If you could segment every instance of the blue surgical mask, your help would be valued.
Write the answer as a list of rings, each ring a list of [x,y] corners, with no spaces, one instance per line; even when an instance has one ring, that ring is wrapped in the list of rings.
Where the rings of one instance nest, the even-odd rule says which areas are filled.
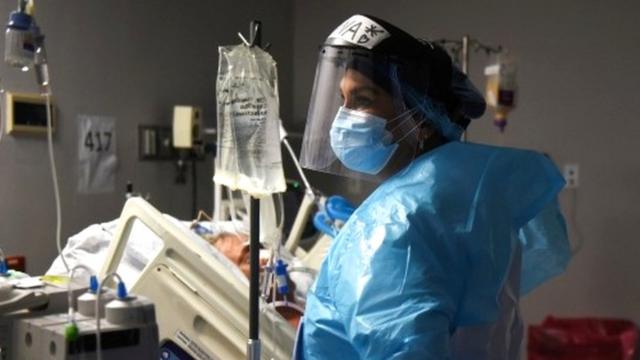
[[[385,129],[387,121],[383,118],[363,112],[340,107],[335,119],[332,124],[330,132],[330,144],[335,154],[344,166],[351,170],[372,175],[378,174],[386,165],[399,146],[393,142],[393,138],[390,132]]]

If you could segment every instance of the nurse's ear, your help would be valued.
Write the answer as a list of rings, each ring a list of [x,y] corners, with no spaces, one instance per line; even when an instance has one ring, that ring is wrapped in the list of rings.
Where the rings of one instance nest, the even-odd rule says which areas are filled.
[[[419,126],[418,135],[419,139],[419,143],[422,143],[432,137],[436,134],[436,131],[431,125],[427,124],[423,124]]]
[[[418,134],[418,153],[423,153],[443,144],[447,142],[434,127],[429,124],[423,124],[419,127]]]
[[[449,111],[449,115],[451,122],[455,123],[456,124],[466,131],[467,128],[470,123],[471,119],[465,114],[463,109],[461,105],[458,105],[453,111]]]

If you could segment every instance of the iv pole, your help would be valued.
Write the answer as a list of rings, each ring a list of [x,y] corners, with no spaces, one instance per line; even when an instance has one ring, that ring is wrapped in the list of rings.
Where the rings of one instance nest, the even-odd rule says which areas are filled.
[[[249,313],[250,317],[249,326],[249,338],[247,344],[247,360],[260,360],[261,346],[259,336],[259,298],[260,294],[259,283],[259,251],[260,245],[259,241],[260,221],[260,200],[251,195],[250,202],[250,280]],[[261,46],[262,39],[261,28],[261,22],[257,20],[253,20],[250,24],[250,46]]]
[[[250,219],[250,245],[249,254],[250,274],[249,278],[250,282],[249,301],[249,339],[248,337],[246,352],[248,360],[260,360],[261,356],[261,342],[259,338],[259,308],[260,290],[259,281],[260,267],[259,263],[260,241],[260,200],[250,195],[249,215]],[[250,23],[250,36],[248,41],[239,31],[238,35],[244,44],[250,47],[257,46],[263,48],[267,48],[271,45],[262,46],[262,22],[253,19]],[[222,215],[220,210],[222,187],[216,183],[214,191],[214,219],[220,220]],[[216,130],[210,130],[210,134],[215,134]],[[229,201],[234,202],[233,197]]]
[[[465,75],[469,76],[470,47],[472,46],[475,52],[484,51],[486,55],[497,54],[503,51],[502,46],[490,46],[483,43],[476,39],[471,38],[469,34],[465,34],[461,40],[457,40],[443,39],[436,41],[438,43],[449,50],[457,64],[460,66],[461,70]],[[466,130],[463,135],[463,141],[466,143],[468,135]]]

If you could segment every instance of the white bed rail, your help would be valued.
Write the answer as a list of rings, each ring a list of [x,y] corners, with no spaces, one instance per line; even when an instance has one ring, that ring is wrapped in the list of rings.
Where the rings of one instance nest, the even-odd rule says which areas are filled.
[[[249,330],[249,292],[248,281],[235,265],[201,238],[182,225],[171,220],[141,198],[132,198],[127,201],[120,217],[114,240],[110,246],[100,276],[116,271],[123,255],[134,221],[140,221],[159,237],[163,243],[161,251],[146,266],[135,284],[129,284],[131,291],[148,297],[155,302],[161,341],[171,340],[199,359],[245,359],[246,346]],[[261,306],[260,330],[263,347],[262,359],[289,359],[294,345],[295,329],[267,304],[262,301]]]

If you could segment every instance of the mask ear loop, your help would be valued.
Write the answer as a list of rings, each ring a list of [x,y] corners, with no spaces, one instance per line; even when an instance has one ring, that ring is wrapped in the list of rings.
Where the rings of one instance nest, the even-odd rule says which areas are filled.
[[[399,101],[399,106],[406,110],[394,118],[388,121],[387,126],[388,130],[392,135],[409,121],[414,120],[413,115],[414,115],[420,112],[420,108],[416,106],[408,110],[404,101]],[[392,64],[390,71],[390,76],[393,85],[392,90],[394,99],[403,99],[402,93],[403,93],[398,74],[398,68],[396,64]],[[418,127],[426,120],[424,118],[419,121],[397,141],[394,143],[398,143],[403,140],[413,132]],[[389,126],[393,124],[393,128]]]
[[[408,132],[395,142],[396,144],[400,142],[410,135],[415,130],[426,121],[424,118],[420,120],[408,131]]]
[[[403,98],[402,93],[402,88],[398,75],[398,69],[397,64],[390,64],[389,75],[391,82],[392,86],[391,90],[395,105],[400,109],[403,110],[399,115],[392,119],[388,120],[387,125],[388,129],[393,123],[393,128],[391,128],[391,132],[395,131],[398,127],[402,126],[407,120],[411,119],[411,116],[415,114],[417,110],[415,107],[411,109],[407,109],[405,102],[401,100]],[[396,125],[394,124],[401,119],[401,121]]]
[[[408,110],[407,110],[387,122],[387,126],[388,126],[397,122],[400,121],[398,124],[393,126],[389,131],[394,131],[401,126],[408,120],[409,120],[411,116],[418,112],[418,108],[413,108]]]
[[[463,131],[462,127],[451,120],[445,110],[443,105],[434,103],[426,96],[420,96],[415,94],[415,92],[409,91],[408,96],[417,103],[416,108],[420,112],[424,114],[425,118],[424,120],[428,120],[435,130],[447,139],[452,140],[459,139]]]

